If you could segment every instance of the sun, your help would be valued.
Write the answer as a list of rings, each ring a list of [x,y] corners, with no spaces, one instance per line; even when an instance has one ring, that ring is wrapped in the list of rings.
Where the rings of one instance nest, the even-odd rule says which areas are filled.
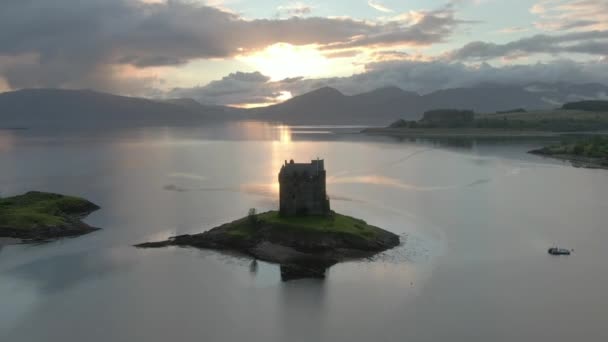
[[[258,71],[270,77],[272,81],[276,81],[292,77],[304,77],[308,78],[321,77],[332,75],[345,65],[337,66],[337,60],[328,58],[321,53],[315,45],[296,46],[286,43],[277,43],[267,47],[261,51],[237,57],[241,61],[250,65]]]

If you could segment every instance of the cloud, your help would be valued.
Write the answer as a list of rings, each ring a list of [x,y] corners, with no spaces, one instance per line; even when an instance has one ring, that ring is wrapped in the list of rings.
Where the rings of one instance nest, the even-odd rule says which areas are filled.
[[[370,0],[368,2],[368,4],[369,6],[379,11],[387,13],[391,13],[395,11],[389,8],[388,8],[379,2],[378,1]]]
[[[536,27],[542,30],[550,31],[587,30],[604,30],[608,29],[608,1],[586,0],[542,0],[530,7],[530,12],[539,16],[540,20],[535,23]]]
[[[398,16],[393,20],[388,21],[380,28],[375,32],[355,37],[345,42],[339,42],[327,44],[322,48],[329,49],[343,49],[357,47],[375,47],[407,45],[412,46],[420,46],[443,42],[455,31],[458,26],[465,24],[477,23],[473,21],[457,19],[455,15],[455,10],[453,5],[449,4],[438,9],[429,11],[412,11]]]
[[[258,51],[278,41],[296,45],[316,44],[328,51],[350,46],[395,45],[426,45],[445,40],[462,22],[455,18],[453,10],[448,8],[427,12],[414,24],[399,21],[371,22],[349,18],[293,17],[285,19],[247,19],[233,12],[187,0],[148,1],[132,0],[26,0],[4,0],[0,14],[0,56],[33,56],[28,63],[5,67],[1,75],[12,88],[33,87],[87,87],[117,91],[121,75],[113,73],[125,64],[139,69],[174,67],[199,59],[228,58]],[[310,14],[309,6],[297,3],[288,9],[295,14]],[[155,82],[160,82],[157,76],[143,77],[138,80],[142,87],[153,87]]]
[[[499,33],[508,34],[524,32],[528,31],[529,29],[525,27],[517,26],[512,26],[514,27],[510,27],[504,28],[498,31]]]
[[[608,60],[583,63],[565,59],[561,59],[545,63],[538,63],[530,65],[521,65],[493,66],[487,63],[468,65],[460,62],[399,60],[384,61],[367,64],[365,72],[351,76],[315,79],[293,78],[274,82],[257,72],[239,75],[232,74],[206,86],[187,89],[176,89],[170,95],[174,97],[190,97],[206,103],[225,104],[250,103],[269,103],[276,102],[282,91],[287,91],[296,96],[324,86],[334,87],[346,94],[352,95],[388,86],[396,86],[408,91],[413,91],[423,94],[442,89],[473,86],[483,83],[493,83],[522,85],[541,82],[551,83],[562,82],[584,83],[591,82],[603,83],[608,77]],[[236,79],[252,80],[248,82],[243,81],[235,82]]]
[[[571,82],[575,83],[594,82],[603,83],[608,75],[608,63],[601,61],[584,63],[566,59],[559,59],[548,62],[525,65],[516,65],[494,66],[488,63],[475,64],[471,65],[459,62],[431,61],[394,61],[374,63],[367,66],[367,72],[353,79],[357,83],[362,85],[366,83],[370,85],[387,84],[397,85],[403,89],[425,93],[441,89],[472,86],[482,83],[525,84],[536,82]]]
[[[311,14],[313,7],[309,5],[300,2],[296,2],[285,5],[278,6],[277,10],[277,14],[279,17],[284,15],[289,16],[303,16]]]
[[[228,75],[219,80],[213,81],[204,86],[189,88],[176,88],[169,92],[168,97],[180,97],[193,98],[202,103],[209,104],[231,105],[247,103],[270,103],[275,101],[281,94],[280,84],[276,82],[270,82],[270,77],[263,75],[259,72],[236,72]]]
[[[575,53],[604,56],[608,55],[608,30],[602,31],[573,32],[556,35],[547,35],[541,34],[524,38],[504,44],[500,44],[478,41],[469,43],[461,48],[446,53],[444,57],[449,60],[476,60],[480,61],[498,58],[516,58],[533,54],[548,54]]]

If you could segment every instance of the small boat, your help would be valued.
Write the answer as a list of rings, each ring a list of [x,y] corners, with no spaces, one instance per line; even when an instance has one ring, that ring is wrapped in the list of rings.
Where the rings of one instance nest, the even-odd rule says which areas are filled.
[[[570,255],[571,253],[571,251],[567,249],[563,248],[556,247],[552,247],[548,249],[548,253],[552,255]]]

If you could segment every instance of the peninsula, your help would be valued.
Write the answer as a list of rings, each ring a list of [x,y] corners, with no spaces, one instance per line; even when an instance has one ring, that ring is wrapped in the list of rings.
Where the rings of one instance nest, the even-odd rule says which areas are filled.
[[[99,229],[88,225],[80,220],[92,212],[98,210],[98,206],[82,198],[44,192],[32,191],[21,195],[4,198],[0,198],[0,237],[19,239],[25,242],[42,241],[55,238],[82,235]]]
[[[608,130],[608,106],[608,101],[583,101],[585,102],[565,104],[561,109],[532,111],[528,112],[520,108],[492,113],[476,113],[470,110],[443,109],[426,111],[421,119],[416,121],[409,121],[401,119],[394,122],[387,127],[371,128],[364,129],[362,133],[372,135],[381,135],[416,138],[440,138],[444,137],[455,138],[552,138],[560,136],[565,133],[603,131]]]
[[[327,268],[339,262],[356,258],[366,258],[399,245],[400,240],[398,235],[368,224],[362,220],[339,214],[330,210],[329,200],[325,191],[325,172],[323,160],[314,160],[310,163],[296,163],[292,161],[284,163],[279,174],[280,190],[280,210],[258,213],[252,208],[248,216],[220,226],[199,234],[175,236],[163,241],[138,244],[137,247],[146,248],[173,246],[190,246],[200,248],[237,251],[261,260],[281,264],[283,280],[304,277],[323,277]]]
[[[596,168],[608,169],[608,137],[598,135],[591,138],[581,139],[573,141],[564,141],[559,144],[548,146],[535,150],[530,151],[529,153],[560,159],[568,161],[575,167]]]

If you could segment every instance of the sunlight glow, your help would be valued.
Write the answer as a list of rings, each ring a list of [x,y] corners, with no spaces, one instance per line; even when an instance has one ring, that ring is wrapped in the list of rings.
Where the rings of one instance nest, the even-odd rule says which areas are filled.
[[[344,63],[338,59],[332,59],[328,58],[320,51],[316,45],[295,46],[287,43],[276,43],[259,52],[248,55],[243,55],[236,58],[241,61],[250,65],[255,69],[268,76],[274,81],[292,77],[321,77],[338,73],[345,74],[351,74],[355,72],[355,67],[350,63]],[[339,70],[344,68],[348,64],[348,70]]]
[[[279,103],[290,99],[293,97],[292,93],[289,91],[280,91],[278,96],[277,96],[273,99],[268,99],[269,101],[268,102],[256,103],[248,103],[234,104],[230,104],[229,106],[237,108],[241,108],[248,109],[253,108],[264,107]]]
[[[279,96],[277,97],[276,98],[277,101],[282,102],[291,99],[293,96],[291,92],[289,91],[281,91]]]
[[[12,132],[8,131],[0,131],[0,152],[3,152],[10,151],[13,147],[15,143],[15,138]]]
[[[10,91],[11,89],[8,83],[5,78],[0,76],[0,93],[3,92]]]
[[[271,152],[272,156],[269,171],[269,175],[272,179],[271,188],[278,193],[279,191],[279,185],[277,176],[278,172],[285,161],[287,159],[293,158],[292,132],[290,126],[280,125],[274,128],[277,134],[275,139],[272,143]]]

